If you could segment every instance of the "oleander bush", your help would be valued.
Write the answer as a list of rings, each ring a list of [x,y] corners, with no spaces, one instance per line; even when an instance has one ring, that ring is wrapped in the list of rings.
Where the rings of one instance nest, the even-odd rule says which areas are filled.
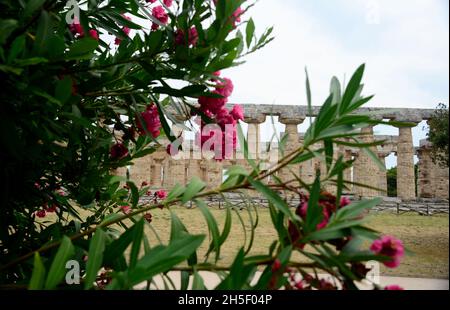
[[[216,289],[357,289],[356,284],[367,276],[366,261],[377,261],[395,269],[404,253],[402,242],[367,228],[364,217],[368,210],[379,203],[378,199],[351,202],[342,192],[353,183],[344,179],[344,171],[354,163],[332,155],[336,146],[343,145],[361,148],[378,161],[371,148],[383,142],[361,143],[361,128],[384,123],[354,112],[373,98],[362,96],[363,65],[344,88],[336,78],[332,79],[330,94],[307,132],[302,147],[284,156],[272,168],[248,158],[250,170],[236,166],[228,171],[227,179],[219,188],[209,191],[201,180],[195,178],[188,184],[152,193],[147,183],[136,184],[114,171],[134,164],[135,159],[150,155],[160,148],[167,148],[171,154],[180,150],[179,138],[170,128],[175,124],[188,129],[182,120],[196,117],[201,128],[214,124],[221,130],[200,136],[199,142],[222,160],[240,145],[248,153],[248,144],[239,125],[244,116],[241,106],[226,106],[234,85],[220,71],[243,64],[246,56],[266,46],[273,39],[271,27],[257,37],[256,26],[250,16],[253,2],[244,0],[95,0],[77,1],[47,0],[5,0],[0,3],[1,151],[0,284],[2,288],[53,289],[131,289],[144,283],[149,289],[155,276],[162,276],[171,288],[168,271],[181,271],[181,288],[188,288],[190,277],[193,289],[204,289],[205,285],[199,271],[216,272],[222,280]],[[241,223],[250,239],[237,254],[232,266],[220,266],[221,247],[230,235],[232,214],[241,212],[224,194],[231,192],[240,193],[245,201],[248,190],[257,191],[268,199],[272,221],[279,236],[263,256],[250,256],[256,224]],[[204,235],[190,234],[175,212],[171,212],[171,234],[168,244],[151,244],[144,233],[146,227],[152,228],[152,212],[190,203],[200,209],[208,224]],[[311,185],[292,172],[292,182],[276,178],[277,172],[302,163],[317,157],[326,164],[326,171],[319,172]],[[206,205],[205,197],[222,194],[226,202],[226,222],[220,228]],[[287,203],[286,194],[299,196],[301,203],[294,208]],[[200,255],[198,248],[205,243],[209,245],[206,255]],[[311,91],[307,78],[307,100],[311,108]],[[259,210],[250,203],[245,208],[256,215]],[[319,273],[329,274],[333,281],[317,277]],[[324,191],[334,185],[335,193]],[[272,175],[271,185],[263,182]],[[258,269],[262,272],[255,282]],[[222,143],[210,144],[211,139]]]

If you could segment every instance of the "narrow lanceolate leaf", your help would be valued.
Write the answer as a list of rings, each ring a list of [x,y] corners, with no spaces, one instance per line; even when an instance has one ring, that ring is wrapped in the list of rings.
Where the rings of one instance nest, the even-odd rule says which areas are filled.
[[[202,213],[207,223],[208,229],[211,235],[211,243],[208,251],[206,255],[208,257],[209,254],[214,251],[216,254],[216,261],[219,259],[220,255],[220,234],[217,222],[212,214],[209,210],[208,208],[203,201],[196,201],[196,203],[198,207]]]
[[[65,278],[66,271],[65,267],[67,262],[74,252],[74,248],[70,239],[66,236],[64,236],[55,257],[49,270],[48,276],[45,283],[45,289],[53,289]]]
[[[307,234],[316,230],[316,226],[322,221],[323,217],[322,209],[318,204],[320,196],[320,175],[318,175],[314,183],[310,196],[308,203],[307,215],[306,216],[305,225],[304,229]]]
[[[144,229],[144,221],[142,218],[140,221],[136,223],[134,230],[133,238],[133,242],[130,254],[130,268],[134,267],[136,264],[141,246]]]
[[[194,177],[190,183],[187,187],[186,191],[184,193],[182,200],[183,204],[189,201],[194,197],[206,187],[206,184],[201,180],[197,177]]]
[[[348,112],[349,110],[350,105],[358,92],[360,88],[365,69],[365,65],[363,63],[357,70],[352,77],[347,87],[343,96],[341,105],[340,106],[340,114],[343,114],[344,112]]]
[[[29,285],[28,289],[33,290],[38,290],[43,289],[45,278],[45,268],[38,252],[36,252],[34,258],[34,263],[32,275]]]
[[[271,189],[259,181],[249,178],[249,181],[254,188],[259,192],[263,194],[274,206],[276,208],[280,211],[290,219],[294,220],[295,218],[290,209],[287,203],[276,193]]]
[[[90,289],[93,285],[96,279],[98,272],[102,265],[103,259],[103,254],[105,249],[105,245],[106,237],[105,232],[101,229],[97,229],[97,230],[90,242],[88,257],[88,260],[86,266],[85,289]]]
[[[255,30],[255,24],[252,18],[251,17],[247,24],[246,31],[246,39],[247,47],[250,48],[253,38],[253,37]]]
[[[222,245],[227,239],[230,233],[232,224],[232,218],[231,209],[232,208],[228,207],[226,209],[226,217],[224,227],[222,233],[220,237],[220,245]]]
[[[135,268],[131,269],[128,273],[128,281],[131,286],[141,283],[151,278],[156,275],[167,271],[184,261],[194,253],[202,243],[205,238],[204,234],[199,236],[187,236],[180,238],[166,246],[158,246],[150,250],[144,257],[140,259]]]

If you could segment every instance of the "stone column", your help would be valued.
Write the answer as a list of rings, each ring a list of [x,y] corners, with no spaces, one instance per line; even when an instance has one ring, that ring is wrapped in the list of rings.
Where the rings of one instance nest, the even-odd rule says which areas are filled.
[[[434,190],[435,186],[434,181],[435,177],[434,176],[434,172],[431,154],[429,147],[424,143],[418,151],[419,163],[418,189],[419,198],[434,198]]]
[[[246,117],[244,121],[248,124],[248,129],[247,138],[249,158],[257,161],[260,158],[261,148],[260,125],[265,122],[266,116],[262,114],[260,115],[255,115]],[[243,148],[243,146],[240,147]]]
[[[150,183],[151,187],[156,188],[161,188],[162,184],[161,177],[161,163],[159,160],[155,159],[153,159],[153,162],[151,168],[151,174]]]
[[[359,155],[354,164],[358,166],[357,171],[357,182],[361,184],[368,185],[373,187],[377,187],[379,183],[379,178],[378,167],[364,150],[360,150]],[[359,196],[368,198],[377,197],[379,193],[375,190],[370,189],[363,187],[355,187],[355,194]],[[366,143],[374,142],[373,127],[372,126],[361,129],[362,136],[361,140]],[[377,151],[375,147],[371,149],[376,153]]]
[[[284,149],[284,154],[285,156],[295,151],[301,146],[300,141],[300,137],[298,129],[298,126],[303,123],[305,117],[286,116],[282,116],[279,118],[279,122],[285,125],[285,135],[288,135],[287,142]],[[288,181],[296,178],[292,175],[291,171],[300,177],[300,164],[295,164],[297,165],[292,165],[287,168],[280,171],[281,179],[284,181]]]
[[[399,140],[397,148],[397,187],[398,197],[404,200],[411,200],[416,199],[415,188],[414,150],[412,132],[412,128],[408,127],[399,128]]]
[[[388,196],[387,190],[388,192],[387,177],[387,172],[388,171],[379,169],[378,171],[379,173],[379,180],[378,187],[382,190],[379,192],[379,196],[386,197]],[[386,159],[390,154],[389,152],[385,152],[381,151],[377,153],[380,160],[384,165],[386,168]]]

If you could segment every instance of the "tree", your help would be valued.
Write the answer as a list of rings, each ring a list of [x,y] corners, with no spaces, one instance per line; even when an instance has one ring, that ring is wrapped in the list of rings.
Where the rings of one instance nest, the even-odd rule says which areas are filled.
[[[388,193],[388,197],[397,197],[397,167],[393,167],[387,171],[387,177]]]
[[[202,128],[214,124],[220,128],[218,133],[202,135],[200,142],[206,146],[209,139],[228,138],[234,148],[237,141],[248,151],[248,145],[237,122],[243,119],[242,109],[236,106],[230,111],[225,105],[233,89],[232,81],[222,76],[218,71],[242,64],[245,56],[262,48],[272,40],[272,27],[257,38],[252,18],[242,21],[253,4],[243,0],[187,0],[181,1],[97,0],[81,1],[79,8],[76,1],[41,0],[21,1],[10,0],[0,2],[0,79],[3,83],[0,110],[1,178],[7,182],[1,187],[0,248],[0,285],[10,287],[25,285],[29,289],[84,288],[130,289],[159,275],[166,277],[168,271],[180,271],[183,289],[190,275],[194,276],[195,288],[204,289],[199,271],[226,270],[218,289],[331,289],[339,286],[308,274],[319,270],[333,275],[341,288],[358,289],[354,283],[366,277],[365,261],[379,261],[391,268],[397,267],[403,254],[402,241],[375,232],[365,227],[361,218],[366,211],[379,203],[379,199],[365,200],[353,204],[341,194],[349,184],[343,178],[345,170],[351,168],[353,162],[333,157],[335,145],[348,145],[371,152],[371,148],[384,142],[364,143],[359,136],[360,128],[382,124],[400,126],[404,124],[374,120],[368,115],[355,115],[356,110],[372,98],[362,96],[362,82],[365,66],[360,66],[344,90],[336,78],[332,79],[331,92],[305,136],[303,146],[288,154],[269,169],[262,163],[247,159],[250,170],[237,166],[227,170],[227,178],[219,188],[209,191],[201,180],[195,179],[185,186],[180,184],[166,192],[151,193],[149,202],[140,198],[149,194],[148,184],[135,184],[126,178],[114,174],[114,170],[132,165],[134,160],[168,146],[161,144],[164,137],[171,141],[170,151],[177,151],[179,145],[169,123],[184,125],[182,120],[196,116]],[[226,200],[226,220],[222,231],[204,202],[204,197],[231,192],[240,194],[246,200],[246,190],[258,191],[269,200],[272,223],[279,236],[264,256],[250,256],[250,252],[255,235],[255,223],[241,225],[248,235],[232,266],[218,266],[222,246],[230,234],[232,215],[238,206]],[[150,244],[144,232],[144,227],[152,227],[152,211],[193,202],[207,220],[206,234],[190,234],[175,212],[171,212],[171,239],[165,244]],[[313,158],[321,159],[326,165],[325,171],[318,171],[314,182],[308,184],[293,173],[293,182],[282,181],[274,175],[279,171]],[[66,262],[79,262],[82,284],[64,282]],[[282,195],[282,191],[298,195],[302,202],[293,212]],[[257,284],[251,284],[258,266],[264,266],[264,271]],[[301,264],[292,259],[295,252],[311,262]],[[336,197],[322,189],[331,185],[338,187]],[[200,259],[199,247],[207,242],[207,254]],[[247,203],[246,210],[257,216],[258,209]],[[308,104],[311,109],[311,89],[307,78]],[[369,251],[360,240],[369,240],[373,245]],[[219,145],[216,150],[220,161],[225,154]],[[303,280],[296,280],[287,274],[303,274]],[[263,183],[269,176],[273,176],[273,184]],[[80,216],[80,210],[90,213],[85,217]],[[231,133],[223,129],[232,126]]]
[[[432,145],[432,159],[435,164],[439,164],[443,168],[449,168],[449,111],[446,105],[441,103],[438,106],[432,118],[428,122],[430,129],[428,135],[428,139]]]

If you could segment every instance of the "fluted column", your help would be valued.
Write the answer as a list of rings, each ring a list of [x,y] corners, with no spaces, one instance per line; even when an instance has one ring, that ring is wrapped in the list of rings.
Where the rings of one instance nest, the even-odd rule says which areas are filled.
[[[414,150],[412,132],[412,128],[408,127],[399,128],[399,140],[397,148],[397,187],[398,197],[404,200],[412,200],[416,198],[415,189],[415,178],[414,155]]]

